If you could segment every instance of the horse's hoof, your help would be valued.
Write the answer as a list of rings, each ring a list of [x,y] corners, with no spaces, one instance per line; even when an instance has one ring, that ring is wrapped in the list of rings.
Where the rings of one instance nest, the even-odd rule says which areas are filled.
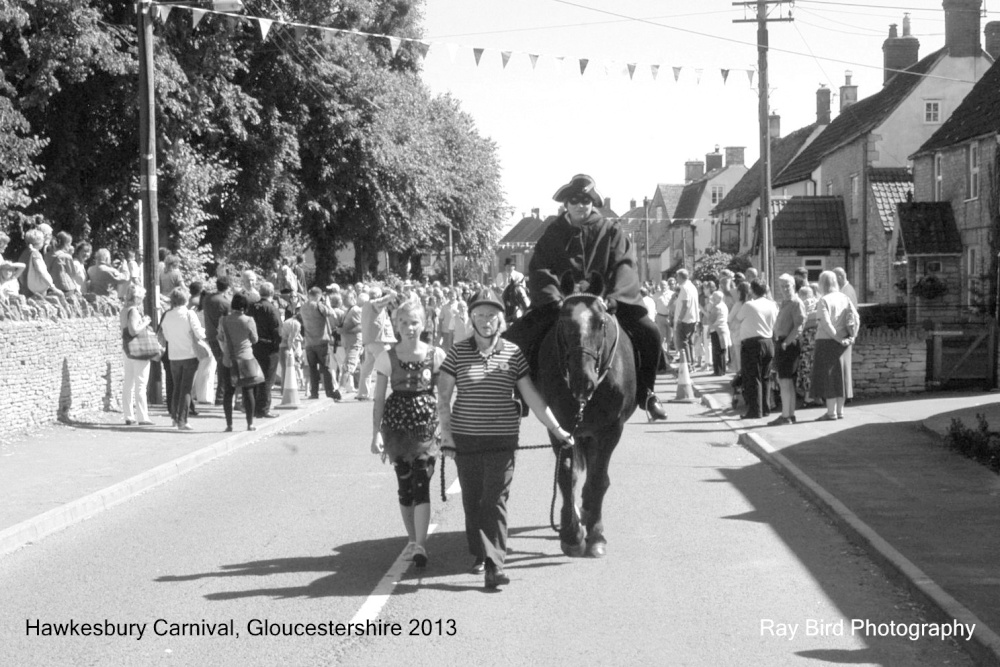
[[[561,542],[561,549],[565,556],[576,558],[584,556],[585,548],[583,543],[579,543]]]
[[[595,542],[587,545],[585,555],[590,558],[602,558],[606,556],[606,544],[603,542]]]

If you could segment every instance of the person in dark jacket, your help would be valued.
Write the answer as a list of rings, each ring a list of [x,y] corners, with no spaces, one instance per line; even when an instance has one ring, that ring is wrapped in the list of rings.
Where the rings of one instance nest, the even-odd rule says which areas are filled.
[[[639,407],[647,411],[652,419],[666,419],[666,414],[654,391],[656,373],[662,366],[662,338],[654,322],[649,319],[639,291],[640,285],[635,252],[625,232],[619,224],[605,219],[594,209],[604,203],[591,176],[579,174],[557,190],[553,198],[567,208],[546,230],[536,244],[529,266],[530,309],[526,315],[513,323],[504,336],[523,350],[534,375],[538,368],[537,351],[546,333],[557,320],[562,296],[559,286],[563,273],[570,272],[575,282],[586,281],[593,271],[602,275],[606,287],[605,296],[609,312],[613,312],[631,340],[635,350],[638,387],[636,400]]]
[[[223,354],[217,338],[218,327],[221,318],[230,313],[232,296],[229,278],[224,275],[216,278],[216,293],[209,295],[203,295],[201,302],[201,308],[204,312],[206,340],[209,345],[217,364],[216,390],[215,405],[222,405],[224,388],[227,380],[228,369],[223,365]]]
[[[255,386],[255,402],[256,418],[272,418],[276,416],[271,411],[271,390],[277,370],[280,341],[280,330],[282,322],[281,313],[273,301],[274,288],[271,282],[263,282],[258,289],[260,299],[249,307],[249,313],[257,326],[258,340],[252,347],[253,354],[261,367],[265,381]]]

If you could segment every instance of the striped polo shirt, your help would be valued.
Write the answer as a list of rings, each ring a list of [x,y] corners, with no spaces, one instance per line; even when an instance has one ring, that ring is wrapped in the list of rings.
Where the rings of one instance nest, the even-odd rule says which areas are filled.
[[[452,433],[473,436],[491,436],[518,435],[520,422],[520,407],[512,395],[517,381],[530,373],[523,352],[516,345],[504,339],[499,339],[493,351],[488,356],[479,352],[474,337],[453,345],[439,371],[455,377],[455,401],[452,407]]]

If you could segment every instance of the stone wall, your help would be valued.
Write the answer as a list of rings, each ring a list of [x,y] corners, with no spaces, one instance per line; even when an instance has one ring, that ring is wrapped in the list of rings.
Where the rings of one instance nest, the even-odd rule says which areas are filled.
[[[927,343],[924,333],[910,333],[905,330],[875,329],[863,329],[853,347],[852,372],[855,395],[863,396],[916,393],[926,391]]]
[[[117,315],[68,319],[0,322],[0,436],[12,434],[53,421],[72,419],[75,412],[86,410],[120,410],[123,369],[122,338]]]

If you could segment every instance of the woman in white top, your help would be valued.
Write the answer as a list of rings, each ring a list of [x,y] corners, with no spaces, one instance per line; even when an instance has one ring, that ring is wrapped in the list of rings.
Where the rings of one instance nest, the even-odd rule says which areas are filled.
[[[169,298],[171,309],[164,314],[161,327],[167,342],[173,388],[173,395],[167,400],[174,426],[181,430],[194,430],[188,423],[188,417],[194,380],[199,363],[195,350],[196,340],[205,340],[205,331],[194,312],[187,307],[190,296],[186,288],[177,286],[170,294]]]
[[[124,365],[122,403],[125,425],[134,425],[138,417],[138,425],[153,425],[149,418],[146,394],[150,367],[150,359],[137,359],[129,357],[126,346]],[[142,313],[142,304],[146,293],[143,287],[132,284],[126,294],[123,308],[120,314],[120,326],[127,335],[122,338],[127,340],[136,336],[151,324],[150,318]]]
[[[835,273],[825,270],[819,277],[820,298],[817,305],[818,320],[811,383],[811,390],[814,397],[826,399],[827,412],[816,421],[828,421],[843,418],[843,411],[847,395],[847,385],[850,381],[850,365],[844,351],[853,343],[857,330],[857,313],[848,297],[840,291]]]

